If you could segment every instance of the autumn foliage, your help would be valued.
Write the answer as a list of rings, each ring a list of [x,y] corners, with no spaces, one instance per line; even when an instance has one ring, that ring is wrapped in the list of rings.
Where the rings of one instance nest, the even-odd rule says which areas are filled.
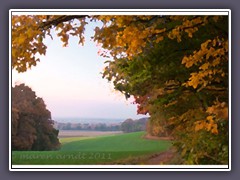
[[[36,151],[44,150],[50,150],[59,149],[60,145],[58,138],[58,130],[53,128],[53,122],[51,119],[51,113],[46,108],[46,106],[42,98],[37,97],[34,92],[27,86],[23,84],[19,84],[12,88],[12,150],[38,150]]]
[[[228,32],[228,16],[163,16],[159,15],[147,16],[117,16],[110,16],[30,16],[12,16],[12,67],[22,72],[35,65],[38,60],[33,56],[37,53],[44,54],[47,48],[41,39],[48,35],[51,36],[51,29],[56,30],[63,43],[67,47],[69,36],[79,36],[80,42],[84,41],[83,36],[84,28],[88,18],[92,21],[101,21],[103,25],[95,28],[95,34],[93,38],[102,48],[101,55],[107,58],[106,67],[102,76],[113,83],[115,88],[127,97],[133,96],[138,107],[138,114],[149,114],[150,118],[148,126],[148,132],[153,135],[160,136],[173,136],[175,145],[185,164],[228,164],[228,158],[229,131],[228,104],[229,49]],[[27,37],[18,36],[21,31],[27,32]]]

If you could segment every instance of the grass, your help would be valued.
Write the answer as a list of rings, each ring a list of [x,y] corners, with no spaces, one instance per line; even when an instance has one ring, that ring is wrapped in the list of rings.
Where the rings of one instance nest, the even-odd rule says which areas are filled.
[[[27,164],[34,165],[32,164],[45,165],[55,165],[60,164],[65,165],[65,164],[69,165],[88,164],[94,165],[99,164],[113,164],[118,162],[123,159],[129,159],[149,155],[158,152],[164,151],[168,149],[171,145],[171,141],[161,140],[147,140],[142,138],[145,132],[135,132],[137,133],[132,133],[115,135],[111,135],[99,137],[88,137],[66,138],[60,139],[62,146],[59,151],[16,151],[12,152],[12,164]]]
[[[59,138],[60,143],[63,145],[70,142],[83,140],[93,138],[95,137],[67,137],[65,138]]]

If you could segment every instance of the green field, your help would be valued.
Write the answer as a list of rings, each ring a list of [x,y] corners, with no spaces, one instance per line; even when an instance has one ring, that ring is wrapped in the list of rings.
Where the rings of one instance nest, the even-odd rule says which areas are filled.
[[[161,140],[147,140],[142,138],[145,132],[135,132],[137,133],[132,133],[115,135],[111,135],[99,137],[86,137],[66,138],[60,139],[62,146],[60,150],[56,151],[16,151],[12,152],[12,164],[27,164],[31,165],[35,164],[42,165],[51,165],[66,164],[71,165],[88,164],[92,165],[101,164],[117,164],[125,159],[129,159],[138,157],[145,156],[155,153],[167,150],[171,145],[171,141]]]

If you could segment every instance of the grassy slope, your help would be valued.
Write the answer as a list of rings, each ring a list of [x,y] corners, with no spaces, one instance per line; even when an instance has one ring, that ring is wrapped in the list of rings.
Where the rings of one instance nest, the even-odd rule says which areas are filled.
[[[171,145],[171,141],[151,140],[147,140],[141,138],[144,132],[135,132],[137,133],[132,133],[92,138],[85,139],[81,138],[69,138],[61,139],[62,144],[62,148],[58,151],[48,151],[42,152],[36,151],[32,152],[22,151],[13,152],[13,164],[103,164],[113,162],[118,160],[123,159],[145,155],[162,151],[168,149]]]

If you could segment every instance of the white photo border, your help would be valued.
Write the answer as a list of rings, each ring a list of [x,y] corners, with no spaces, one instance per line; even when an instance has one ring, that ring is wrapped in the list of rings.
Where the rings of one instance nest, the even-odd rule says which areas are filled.
[[[229,9],[10,9],[9,12],[9,83],[9,148],[9,170],[12,171],[231,171],[231,10]],[[11,135],[11,108],[12,110],[11,101],[12,75],[11,52],[11,19],[12,15],[86,15],[91,15],[227,15],[229,25],[228,29],[229,43],[229,84],[229,144],[229,161],[228,165],[12,165]]]

